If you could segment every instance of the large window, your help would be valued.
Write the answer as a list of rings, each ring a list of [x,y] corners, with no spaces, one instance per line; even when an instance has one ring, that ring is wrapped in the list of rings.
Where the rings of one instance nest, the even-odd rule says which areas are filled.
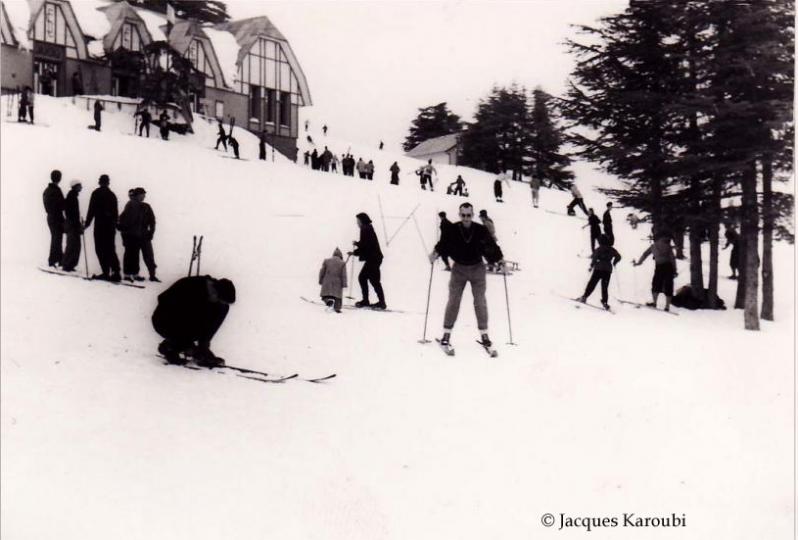
[[[186,52],[186,56],[191,62],[196,69],[205,74],[206,80],[206,86],[211,87],[216,87],[215,77],[210,59],[210,58],[207,54],[204,43],[197,39],[193,39]]]
[[[280,124],[284,126],[290,126],[290,122],[291,100],[290,93],[286,92],[280,92]]]
[[[77,60],[78,56],[75,39],[68,25],[63,11],[61,6],[47,2],[44,5],[41,11],[29,33],[29,37],[35,40],[51,43],[64,46],[66,50],[66,56]]]

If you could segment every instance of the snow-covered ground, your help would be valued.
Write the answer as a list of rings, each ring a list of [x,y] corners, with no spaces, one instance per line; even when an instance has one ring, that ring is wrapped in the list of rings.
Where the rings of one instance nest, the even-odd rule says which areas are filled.
[[[256,139],[238,134],[246,161],[236,162],[213,150],[215,126],[168,141],[131,137],[131,117],[106,111],[101,134],[88,129],[92,113],[63,100],[37,97],[37,119],[48,127],[18,125],[3,116],[1,185],[2,297],[2,538],[15,539],[521,539],[556,533],[540,524],[543,513],[576,517],[686,515],[686,526],[671,530],[594,527],[591,538],[789,538],[792,529],[793,247],[776,246],[776,320],[757,333],[743,331],[741,312],[679,312],[679,317],[617,305],[616,297],[646,300],[653,262],[633,270],[629,262],[646,248],[646,230],[628,228],[623,210],[615,211],[617,246],[624,257],[609,289],[617,314],[578,308],[557,295],[577,296],[587,281],[588,236],[582,221],[543,211],[564,209],[568,195],[542,189],[540,209],[532,209],[527,186],[513,183],[501,205],[492,201],[492,176],[466,168],[438,167],[442,183],[463,174],[477,210],[485,208],[494,219],[503,252],[523,269],[507,279],[514,345],[510,347],[502,276],[487,277],[491,333],[501,355],[491,360],[476,343],[475,317],[466,291],[453,341],[458,355],[447,358],[434,344],[420,345],[430,265],[425,257],[436,241],[438,210],[455,217],[460,199],[418,190],[414,160],[352,143],[352,154],[376,161],[374,182],[312,171],[284,160],[258,162]],[[83,179],[82,212],[100,174],[107,173],[122,204],[129,187],[144,186],[159,221],[154,244],[162,282],[141,290],[50,275],[36,269],[45,264],[49,239],[40,196],[54,167],[63,171],[65,193],[71,178]],[[230,363],[278,374],[337,375],[330,383],[266,385],[233,376],[164,366],[154,352],[159,339],[149,323],[159,293],[187,272],[194,234],[204,235],[202,271],[234,281],[239,296],[212,347]],[[339,245],[345,252],[356,237],[355,213],[370,213],[386,256],[382,275],[389,306],[406,313],[345,311],[340,316],[300,300],[300,295],[317,298],[319,265]],[[435,264],[427,338],[440,333],[448,276]],[[611,181],[584,163],[575,167],[589,205],[601,209],[605,200],[588,186]],[[313,140],[340,154],[351,145],[313,130]],[[387,169],[395,159],[403,169],[401,186],[390,186]],[[90,233],[86,237],[90,272],[99,271]],[[731,304],[735,282],[722,280],[721,296]],[[561,538],[583,538],[583,527],[558,531]],[[679,285],[689,273],[681,262]]]

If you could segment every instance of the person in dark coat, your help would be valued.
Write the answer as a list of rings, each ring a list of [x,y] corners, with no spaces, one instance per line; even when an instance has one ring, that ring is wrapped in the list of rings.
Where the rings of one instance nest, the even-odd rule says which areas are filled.
[[[590,237],[591,253],[595,251],[597,243],[601,234],[601,227],[600,229],[601,222],[594,212],[594,208],[590,208],[588,214],[588,223],[582,227],[583,229],[586,227],[590,227]]]
[[[603,222],[604,235],[608,238],[609,246],[613,246],[615,238],[614,239],[613,225],[611,213],[612,207],[612,202],[608,202],[606,205],[606,210],[603,216],[602,222]]]
[[[319,274],[319,285],[321,285],[320,296],[327,306],[334,309],[336,313],[341,313],[343,293],[343,289],[347,287],[346,263],[343,259],[342,252],[336,247],[331,258],[324,259]]]
[[[191,356],[197,364],[206,367],[214,367],[224,365],[224,360],[214,355],[210,348],[211,341],[225,319],[229,310],[229,305],[236,301],[236,289],[229,279],[216,279],[207,275],[186,277],[179,280],[158,296],[158,304],[151,318],[154,329],[164,340],[158,345],[158,350],[169,363],[182,364],[186,362],[184,356]]]
[[[734,225],[728,223],[726,226],[724,235],[726,240],[726,245],[722,248],[725,250],[731,246],[732,248],[729,262],[732,273],[730,279],[738,279],[739,259],[739,235],[736,231]]]
[[[303,155],[304,157],[304,165],[307,166],[309,165],[309,161],[310,155],[309,151],[306,150]]]
[[[64,211],[65,217],[64,228],[66,236],[66,245],[61,264],[62,270],[66,272],[70,272],[74,271],[80,259],[81,247],[81,238],[83,231],[79,207],[79,201],[78,197],[82,189],[82,184],[80,180],[72,180],[70,183],[70,190],[66,197]]]
[[[320,167],[319,155],[316,149],[315,148],[311,154],[311,165],[313,170],[318,170]]]
[[[159,116],[159,128],[160,134],[163,140],[168,140],[169,136],[169,116],[166,110],[163,110]]]
[[[215,147],[217,151],[220,143],[221,143],[226,153],[227,150],[227,135],[224,127],[221,120],[218,120],[218,135]]]
[[[451,221],[447,217],[445,212],[441,211],[438,215],[440,219],[440,235],[439,239],[443,237],[447,229],[453,225]],[[440,255],[444,263],[446,271],[451,271],[451,268],[448,255],[444,254]]]
[[[21,91],[19,95],[18,118],[18,122],[27,122],[28,103],[29,105],[28,96],[28,86]]]
[[[347,254],[358,256],[364,264],[359,274],[358,279],[362,294],[362,300],[357,302],[355,307],[371,307],[377,309],[386,309],[386,305],[384,293],[381,283],[381,275],[380,268],[383,258],[378,239],[369,216],[365,213],[359,213],[356,217],[357,223],[360,230],[360,240],[352,243],[357,248]],[[370,282],[378,297],[378,303],[370,305],[368,283]]]
[[[608,298],[608,289],[612,271],[613,269],[621,259],[621,255],[614,248],[609,245],[609,240],[606,235],[599,235],[598,241],[599,247],[592,252],[590,268],[592,273],[584,292],[579,301],[585,303],[588,297],[591,295],[599,281],[601,282],[601,301],[602,305],[605,309],[609,309]]]
[[[64,212],[65,200],[59,185],[62,176],[60,170],[53,170],[50,175],[51,182],[43,192],[43,201],[44,207],[47,217],[47,223],[51,238],[48,261],[49,267],[54,267],[61,264],[63,256]]]
[[[93,276],[93,279],[103,279],[116,282],[121,281],[119,260],[116,251],[115,241],[118,218],[118,205],[117,196],[109,189],[110,178],[104,173],[99,179],[99,187],[94,190],[91,196],[86,217],[85,228],[89,227],[94,221],[94,241],[96,254],[100,264],[102,274]]]
[[[326,136],[328,129],[327,125],[324,125],[323,128],[323,134]]]
[[[139,124],[138,135],[142,137],[142,133],[146,130],[146,135],[148,139],[150,135],[150,125],[152,120],[152,116],[147,108],[144,108],[138,111],[137,111],[136,115],[140,116],[141,120]]]
[[[229,135],[228,136],[228,141],[233,151],[235,159],[240,159],[239,148],[239,144],[237,140],[231,134]]]
[[[127,281],[142,281],[145,279],[139,275],[140,269],[140,254],[145,232],[144,221],[145,223],[144,209],[137,197],[136,190],[132,189],[128,191],[129,199],[119,218],[117,227],[121,234],[125,249],[123,259],[123,272]]]
[[[390,184],[399,185],[399,178],[400,168],[397,162],[395,161],[390,168],[391,176]]]
[[[332,154],[326,146],[323,153],[322,151],[321,158],[321,169],[326,172],[329,172],[330,166],[332,159]]]
[[[73,95],[83,95],[84,91],[83,83],[81,73],[78,71],[74,71],[72,78],[72,83]]]
[[[473,206],[467,202],[460,205],[459,210],[460,221],[444,229],[442,236],[429,257],[431,263],[438,257],[445,255],[451,257],[453,261],[449,286],[449,296],[445,312],[441,344],[448,345],[458,314],[463,292],[467,283],[471,284],[478,327],[483,345],[492,345],[488,335],[488,313],[486,297],[486,268],[483,258],[490,264],[503,265],[503,253],[486,227],[473,221],[474,213]]]
[[[465,186],[465,182],[460,174],[457,178],[453,184],[452,194],[462,196],[463,194],[463,190]]]
[[[149,280],[155,282],[160,282],[156,275],[156,270],[157,266],[154,259],[154,254],[152,245],[156,224],[155,215],[150,205],[144,202],[146,195],[146,190],[141,187],[137,187],[134,191],[135,196],[141,205],[143,210],[143,235],[141,243],[141,254],[149,274]]]
[[[101,102],[98,100],[94,102],[93,111],[95,125],[94,128],[97,132],[101,131],[102,116],[102,112],[104,108]]]
[[[266,160],[266,134],[263,130],[260,135],[259,142],[259,160]]]
[[[384,142],[382,141],[380,141],[379,146],[379,150],[383,150],[384,148]]]

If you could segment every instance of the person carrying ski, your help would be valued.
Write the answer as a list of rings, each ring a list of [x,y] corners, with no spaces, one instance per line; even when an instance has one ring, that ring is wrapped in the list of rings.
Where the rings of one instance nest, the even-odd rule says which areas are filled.
[[[336,313],[341,313],[343,293],[343,289],[347,287],[346,263],[343,259],[342,252],[336,247],[331,258],[324,259],[319,274],[319,285],[321,285],[320,295],[325,304],[329,307],[334,309]]]
[[[610,246],[613,246],[615,238],[614,239],[613,225],[611,213],[613,203],[609,201],[606,205],[606,210],[603,215],[603,219],[602,219],[604,231],[604,235],[607,236]]]
[[[453,185],[452,194],[454,195],[463,196],[463,190],[466,184],[461,175],[458,175]]]
[[[578,205],[582,210],[587,217],[588,211],[585,205],[583,200],[582,195],[575,181],[570,185],[570,190],[574,198],[571,202],[567,207],[567,213],[571,216],[575,215],[574,207]]]
[[[613,269],[621,259],[621,255],[614,248],[609,245],[609,240],[606,235],[599,235],[598,239],[599,247],[593,251],[591,258],[590,269],[592,273],[587,285],[583,294],[578,300],[582,303],[586,303],[587,298],[591,295],[599,281],[601,282],[601,300],[602,306],[609,311],[608,296],[608,289],[612,271]]]
[[[397,162],[395,161],[390,168],[391,176],[390,184],[395,185],[399,185],[399,181],[400,181],[399,177],[400,169]]]
[[[82,184],[80,180],[74,179],[70,183],[70,190],[66,197],[65,202],[64,211],[65,217],[64,228],[66,236],[66,245],[61,264],[62,270],[66,272],[73,272],[79,262],[81,250],[81,237],[83,233],[83,228],[81,221],[78,197],[82,189]]]
[[[530,180],[530,184],[533,207],[538,208],[539,202],[539,192],[541,184],[540,178],[536,175],[533,175]]]
[[[150,205],[144,201],[146,197],[146,190],[141,187],[137,187],[134,191],[136,197],[142,207],[143,223],[143,234],[141,242],[141,254],[149,274],[149,280],[153,282],[160,282],[156,275],[156,270],[157,266],[154,259],[154,254],[152,245],[156,224],[155,215]]]
[[[227,135],[225,129],[221,120],[218,120],[218,135],[215,147],[215,150],[218,150],[219,144],[221,143],[226,153],[227,150]]]
[[[109,188],[110,178],[104,173],[99,179],[99,187],[92,192],[88,208],[85,225],[86,230],[94,221],[94,240],[96,254],[100,264],[102,274],[93,276],[93,279],[102,279],[117,282],[121,281],[120,270],[120,265],[115,246],[116,229],[118,218],[118,204],[116,196]]]
[[[235,159],[240,159],[239,150],[239,144],[237,140],[232,136],[232,129],[231,127],[231,132],[228,136],[228,141],[233,151]]]
[[[144,224],[145,220],[143,207],[137,196],[136,189],[132,189],[128,191],[129,199],[118,220],[117,228],[120,232],[125,249],[123,259],[123,271],[126,280],[131,282],[145,280],[139,275],[140,269],[140,254],[145,232]]]
[[[591,253],[595,251],[597,243],[601,234],[601,227],[600,229],[601,222],[594,212],[593,208],[589,208],[588,223],[581,228],[590,227],[590,237]]]
[[[65,200],[63,194],[59,185],[62,175],[59,170],[53,170],[50,175],[50,182],[43,193],[43,203],[47,218],[47,223],[51,238],[49,251],[48,264],[51,268],[61,264],[63,255],[64,214]]]
[[[730,256],[729,263],[732,272],[730,279],[738,279],[739,259],[739,235],[736,231],[734,225],[728,223],[725,227],[725,231],[724,235],[726,240],[726,245],[722,248],[725,250],[731,246],[732,248]]]
[[[491,347],[491,342],[488,335],[488,311],[486,297],[486,269],[483,258],[491,264],[503,265],[503,255],[501,250],[485,227],[473,221],[474,214],[472,204],[465,202],[459,206],[460,221],[444,229],[441,238],[428,258],[432,264],[438,256],[446,255],[453,260],[449,285],[449,294],[444,316],[443,333],[440,343],[445,346],[449,345],[451,333],[458,315],[463,292],[466,284],[470,283],[474,301],[474,306],[481,343],[486,347]]]
[[[360,239],[352,244],[357,248],[347,254],[357,256],[364,264],[358,276],[358,281],[361,288],[362,300],[355,303],[355,307],[370,307],[376,309],[386,309],[385,297],[382,285],[380,268],[383,258],[378,239],[369,216],[365,213],[359,213],[356,217],[357,224],[360,230]],[[370,305],[368,283],[370,282],[378,297],[378,303]]]
[[[158,296],[158,304],[151,318],[154,329],[164,340],[158,345],[158,351],[171,364],[186,364],[185,356],[191,357],[197,365],[204,367],[224,366],[224,360],[216,356],[210,349],[211,341],[227,316],[230,304],[236,301],[236,291],[233,283],[227,279],[217,279],[206,275],[185,277],[177,281]]]
[[[656,308],[659,294],[662,293],[666,296],[665,311],[669,311],[672,299],[674,287],[674,278],[678,275],[676,267],[676,260],[671,243],[671,238],[669,234],[665,232],[660,232],[655,235],[653,244],[649,246],[637,261],[633,261],[634,266],[639,266],[651,254],[655,262],[655,269],[652,281],[652,302],[646,304],[647,306]]]
[[[93,109],[93,113],[95,125],[94,128],[97,132],[101,131],[102,117],[102,112],[104,109],[102,102],[98,100],[94,104]]]
[[[438,215],[440,219],[440,234],[439,239],[443,237],[446,229],[450,228],[453,224],[447,217],[445,212],[441,211]],[[451,271],[451,267],[448,255],[444,254],[440,255],[444,263],[446,271]]]

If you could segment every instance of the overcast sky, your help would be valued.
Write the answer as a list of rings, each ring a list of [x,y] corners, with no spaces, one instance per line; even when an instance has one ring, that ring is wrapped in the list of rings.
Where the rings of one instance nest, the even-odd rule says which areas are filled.
[[[465,119],[472,119],[477,102],[488,93],[494,84],[507,85],[516,82],[531,89],[539,85],[552,94],[561,94],[573,62],[561,42],[574,33],[569,24],[591,24],[599,17],[624,10],[628,0],[531,0],[511,2],[369,1],[302,1],[280,2],[248,0],[228,0],[228,12],[236,19],[266,14],[288,39],[305,73],[313,101],[313,107],[303,111],[313,122],[326,123],[332,134],[357,142],[378,144],[383,139],[389,149],[399,150],[418,108],[447,101],[451,110]]]

